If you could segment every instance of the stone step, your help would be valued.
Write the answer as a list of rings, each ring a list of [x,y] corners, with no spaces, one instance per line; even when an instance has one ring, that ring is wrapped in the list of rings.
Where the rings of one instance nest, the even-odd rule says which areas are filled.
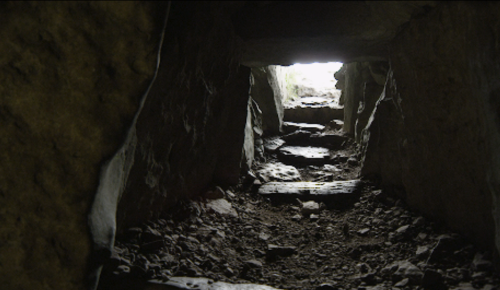
[[[146,290],[191,290],[195,289],[204,290],[277,290],[277,288],[270,287],[270,286],[254,284],[234,284],[222,282],[215,282],[214,280],[206,278],[177,277],[176,277],[171,277],[169,281],[155,280],[149,280],[147,284],[143,289]]]
[[[321,165],[325,164],[329,162],[331,158],[330,149],[322,147],[300,146],[281,146],[278,151],[278,159],[283,162],[287,164],[314,165]]]
[[[316,124],[326,124],[335,119],[338,120],[343,120],[344,116],[344,111],[343,107],[331,106],[322,106],[314,107],[296,106],[298,107],[285,108],[284,113],[284,121],[287,122],[305,123]]]
[[[342,149],[342,145],[348,140],[348,137],[343,135],[333,134],[316,133],[312,134],[311,132],[302,130],[298,130],[294,132],[283,136],[280,138],[285,141],[287,145],[304,145],[321,147],[325,147],[334,150],[338,150]]]
[[[288,122],[284,122],[282,127],[284,132],[287,133],[287,134],[298,130],[302,130],[312,132],[312,133],[317,132],[323,131],[325,128],[325,126],[318,124],[302,123]]]
[[[286,202],[294,201],[296,199],[322,201],[329,205],[335,204],[338,205],[344,205],[348,203],[354,202],[359,199],[361,193],[362,183],[360,180],[349,180],[347,181],[321,182],[271,182],[264,184],[258,189],[258,193],[265,197],[269,198],[273,201]]]

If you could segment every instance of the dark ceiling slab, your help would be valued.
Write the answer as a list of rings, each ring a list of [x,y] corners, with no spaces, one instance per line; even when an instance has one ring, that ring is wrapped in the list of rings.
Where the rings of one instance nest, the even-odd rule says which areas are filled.
[[[316,61],[340,61],[347,62],[352,61],[385,60],[387,55],[387,44],[396,34],[399,27],[411,19],[427,12],[436,4],[432,1],[283,1],[248,2],[232,17],[237,33],[244,41],[244,50],[242,61],[246,66],[262,66],[272,64],[288,65],[298,62],[306,63]]]

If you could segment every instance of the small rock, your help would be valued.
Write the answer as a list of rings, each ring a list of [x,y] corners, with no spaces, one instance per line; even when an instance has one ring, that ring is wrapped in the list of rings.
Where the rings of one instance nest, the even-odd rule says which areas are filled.
[[[357,233],[362,236],[366,235],[370,230],[370,228],[364,228],[360,230],[357,232]]]
[[[310,216],[310,220],[312,221],[316,221],[319,220],[319,216],[315,214],[311,214]]]
[[[227,189],[226,194],[229,199],[234,199],[236,196],[232,191],[228,190]]]
[[[118,272],[123,273],[130,273],[130,267],[123,265],[121,265],[117,267]]]
[[[142,233],[141,238],[143,242],[144,243],[148,243],[157,241],[162,240],[162,234],[158,231],[148,226],[144,232]]]
[[[361,273],[367,273],[371,271],[371,267],[368,264],[364,263],[360,263],[356,265],[356,269],[357,267]]]
[[[300,221],[302,218],[303,217],[299,214],[297,214],[293,216],[292,217],[291,219],[295,221]]]
[[[263,266],[262,262],[261,262],[257,260],[249,260],[245,262],[245,266],[248,266],[250,268],[262,268]]]
[[[217,200],[212,200],[207,203],[207,208],[221,215],[226,215],[234,217],[237,217],[238,215],[236,211],[228,201],[224,199],[215,199]]]
[[[301,213],[305,216],[307,216],[311,214],[318,214],[320,211],[320,204],[314,201],[308,201],[303,203],[302,202],[302,206]]]
[[[421,217],[417,217],[412,223],[412,225],[417,226],[421,226],[425,224],[425,218]]]
[[[232,268],[228,267],[227,267],[225,271],[224,270],[224,274],[228,277],[231,277],[235,275],[235,271]]]
[[[352,166],[354,166],[358,165],[358,160],[354,157],[350,157],[347,161],[348,164]]]
[[[407,229],[408,231],[409,225],[405,225],[403,226],[402,226],[396,230],[397,233],[402,234],[406,233]]]
[[[419,240],[425,240],[427,238],[428,234],[424,233],[419,233],[417,237]]]
[[[404,286],[408,285],[409,281],[409,278],[405,278],[395,284],[394,286],[397,287],[406,287]]]
[[[429,252],[429,247],[427,246],[418,246],[416,252],[416,256],[419,258],[426,258],[428,256]]]
[[[419,284],[421,281],[424,274],[418,267],[407,261],[398,261],[393,263],[393,264],[389,266],[390,271],[394,271],[394,269],[398,269],[393,273],[393,278],[398,279],[396,280],[401,280],[405,278],[409,278],[409,281],[413,284]],[[381,270],[384,271],[384,269]]]
[[[478,252],[474,257],[472,264],[474,269],[477,271],[487,271],[491,270],[493,265],[491,261],[486,260],[484,257],[485,255],[481,253]]]
[[[260,232],[262,233],[259,233],[259,239],[264,240],[262,241],[266,241],[272,236],[269,234],[264,232]]]

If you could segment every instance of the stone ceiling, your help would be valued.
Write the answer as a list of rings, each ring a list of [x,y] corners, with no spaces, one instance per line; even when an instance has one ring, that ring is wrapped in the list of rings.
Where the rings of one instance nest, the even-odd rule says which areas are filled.
[[[233,20],[237,33],[244,40],[244,51],[242,61],[247,66],[255,67],[273,64],[288,65],[298,62],[327,61],[337,61],[346,62],[364,60],[387,60],[387,43],[397,34],[399,27],[414,17],[418,17],[425,14],[436,5],[435,1],[286,1],[271,1],[257,2],[247,1],[233,16]]]

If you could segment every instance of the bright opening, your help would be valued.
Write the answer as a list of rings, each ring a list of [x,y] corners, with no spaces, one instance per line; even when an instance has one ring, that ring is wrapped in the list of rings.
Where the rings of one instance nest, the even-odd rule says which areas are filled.
[[[338,103],[341,92],[334,87],[337,81],[334,77],[334,73],[341,69],[343,64],[339,62],[329,62],[327,63],[320,63],[302,64],[298,63],[287,67],[281,67],[285,73],[288,95],[284,101],[285,105],[291,103],[300,101],[300,98],[320,98],[328,99],[329,101]]]

